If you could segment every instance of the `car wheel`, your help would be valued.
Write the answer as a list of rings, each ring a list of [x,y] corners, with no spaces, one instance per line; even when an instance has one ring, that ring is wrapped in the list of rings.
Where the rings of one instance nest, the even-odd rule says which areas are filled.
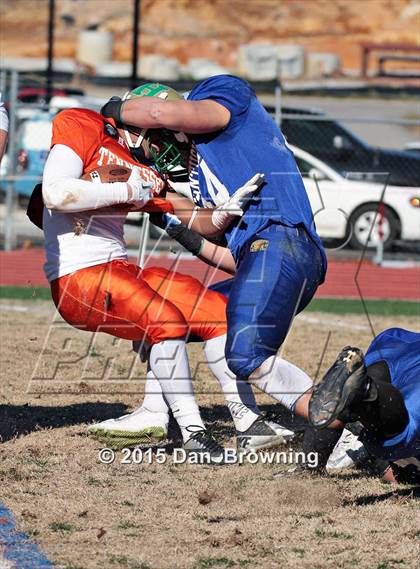
[[[384,249],[389,249],[397,236],[399,231],[399,221],[393,212],[385,206],[384,208],[382,224],[380,224],[380,217],[378,213],[378,204],[367,204],[357,209],[351,216],[349,222],[349,233],[351,231],[350,244],[353,248],[360,249],[376,249],[380,239],[380,226],[381,226],[383,237],[383,243]]]

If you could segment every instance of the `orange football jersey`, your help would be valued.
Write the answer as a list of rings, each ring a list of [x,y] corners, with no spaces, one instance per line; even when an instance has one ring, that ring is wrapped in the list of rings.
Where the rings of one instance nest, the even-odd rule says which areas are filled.
[[[123,165],[129,168],[136,167],[140,169],[142,177],[153,184],[152,188],[155,196],[159,195],[164,188],[165,183],[156,171],[148,166],[138,163],[133,159],[125,142],[117,133],[115,137],[110,135],[106,129],[107,122],[114,126],[112,119],[106,120],[97,112],[86,109],[69,109],[61,112],[53,119],[52,139],[51,147],[57,144],[62,144],[71,148],[80,158],[84,164],[83,174],[90,172],[99,166],[112,164]],[[172,206],[161,198],[156,198],[146,205],[143,211],[173,211]]]

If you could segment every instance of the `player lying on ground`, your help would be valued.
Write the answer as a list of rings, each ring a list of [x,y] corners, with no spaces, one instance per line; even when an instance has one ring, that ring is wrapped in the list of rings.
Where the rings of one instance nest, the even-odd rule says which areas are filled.
[[[420,334],[399,328],[390,328],[375,337],[364,356],[360,348],[350,347],[344,348],[313,394],[309,406],[309,419],[313,426],[319,429],[325,428],[334,423],[344,423],[359,421],[365,428],[359,438],[365,447],[368,455],[381,459],[383,472],[389,481],[407,477],[399,466],[400,461],[408,463],[413,457],[419,465],[420,451]]]
[[[121,338],[136,340],[146,339],[152,347],[150,353],[150,366],[181,429],[184,442],[190,441],[190,445],[214,447],[215,443],[205,430],[194,398],[184,338],[193,330],[183,313],[176,304],[164,298],[148,284],[140,268],[128,263],[123,233],[124,220],[129,208],[156,208],[156,204],[163,210],[172,209],[169,203],[149,199],[161,193],[164,183],[156,172],[136,161],[130,153],[119,131],[112,122],[89,110],[74,109],[61,112],[53,121],[52,149],[45,166],[43,181],[44,214],[43,221],[47,259],[45,270],[50,283],[54,301],[63,318],[75,327],[90,331],[102,331]],[[115,183],[95,183],[79,178],[105,163],[123,165],[133,169],[127,182]],[[225,221],[232,215],[223,213]]]
[[[187,189],[190,200],[182,197],[171,198],[176,215],[203,235],[212,235],[208,230],[209,212],[193,210],[193,204],[206,208],[226,203],[234,209],[237,189],[257,172],[264,174],[264,182],[254,200],[248,198],[242,218],[230,219],[230,225],[219,226],[220,220],[213,220],[223,234],[228,246],[227,254],[236,270],[227,306],[227,324],[226,359],[231,370],[237,377],[248,380],[281,403],[298,408],[300,401],[290,397],[291,389],[300,394],[312,387],[312,380],[303,373],[298,384],[282,371],[282,360],[276,355],[287,334],[294,316],[310,302],[317,288],[323,281],[326,269],[326,256],[315,228],[311,209],[302,180],[292,153],[286,145],[283,135],[263,107],[248,84],[239,78],[225,75],[210,78],[196,85],[185,100],[169,88],[156,84],[142,86],[129,93],[125,101],[113,99],[104,106],[102,114],[115,119],[118,125],[127,125],[127,139],[133,150],[154,161],[159,171],[167,173],[174,165],[170,158],[178,140],[172,136],[172,142],[163,141],[162,131],[171,140],[165,129],[187,133],[192,144],[184,164],[188,167],[189,181]],[[131,144],[129,138],[136,126],[136,142]]]

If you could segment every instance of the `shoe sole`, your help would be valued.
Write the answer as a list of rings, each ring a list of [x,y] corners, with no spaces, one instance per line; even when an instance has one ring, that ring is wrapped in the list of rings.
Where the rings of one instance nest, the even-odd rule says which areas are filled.
[[[352,359],[346,361],[344,357],[340,357],[328,372],[313,394],[309,404],[309,423],[316,428],[326,428],[337,418],[351,401],[364,378],[365,372],[363,353],[357,349],[352,349],[355,355]]]
[[[158,427],[151,427],[136,432],[101,429],[89,430],[89,435],[110,448],[117,450],[124,448],[128,448],[140,445],[152,445],[160,443],[167,438],[167,433],[164,428]]]

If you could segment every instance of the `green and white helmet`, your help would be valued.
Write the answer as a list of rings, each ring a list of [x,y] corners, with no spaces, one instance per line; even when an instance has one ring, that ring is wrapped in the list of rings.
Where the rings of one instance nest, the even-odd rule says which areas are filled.
[[[176,132],[165,129],[142,129],[138,135],[137,142],[133,143],[128,127],[124,127],[124,131],[127,143],[131,150],[139,149],[144,139],[149,139],[149,152],[157,169],[161,174],[165,174],[182,164],[183,158],[183,154],[186,148],[189,144],[188,137],[182,132]],[[129,100],[138,97],[155,97],[165,100],[183,100],[183,97],[175,90],[168,86],[158,83],[146,83],[128,92],[124,95],[123,100]],[[158,146],[159,151],[155,150]]]

